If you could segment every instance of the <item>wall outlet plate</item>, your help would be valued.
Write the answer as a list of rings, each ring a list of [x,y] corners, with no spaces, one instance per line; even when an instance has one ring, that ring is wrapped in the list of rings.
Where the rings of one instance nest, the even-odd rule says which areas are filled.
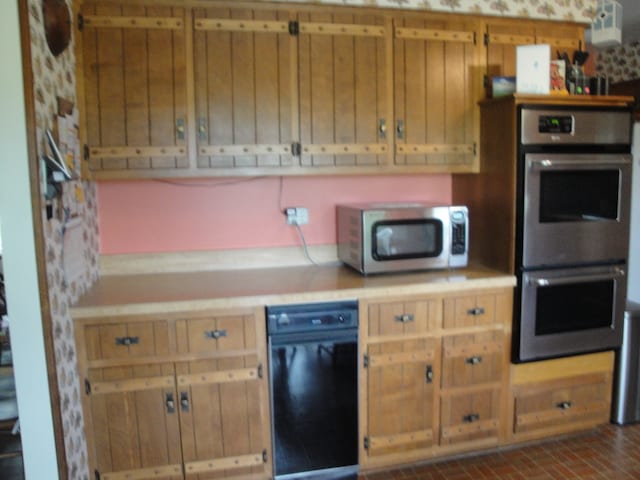
[[[303,225],[308,224],[309,220],[308,209],[304,207],[287,207],[285,210],[286,217],[286,221],[288,225]]]

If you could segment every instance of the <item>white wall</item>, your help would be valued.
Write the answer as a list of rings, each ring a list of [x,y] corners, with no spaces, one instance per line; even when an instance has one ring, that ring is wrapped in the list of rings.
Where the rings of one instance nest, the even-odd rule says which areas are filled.
[[[22,435],[26,480],[53,480],[57,478],[57,468],[54,438],[44,350],[32,222],[27,149],[18,11],[17,6],[19,0],[1,0],[0,5],[0,58],[2,62],[2,73],[0,77],[0,180],[0,229],[2,233],[4,270],[7,284],[7,299],[11,327],[12,349]]]

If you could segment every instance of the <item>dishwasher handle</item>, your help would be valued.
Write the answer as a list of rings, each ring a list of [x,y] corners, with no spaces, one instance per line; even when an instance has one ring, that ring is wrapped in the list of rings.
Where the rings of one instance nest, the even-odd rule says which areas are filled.
[[[353,343],[357,342],[357,328],[351,328],[353,329],[326,330],[310,332],[302,332],[272,335],[269,336],[269,343],[273,346],[280,346],[295,345],[327,342],[340,343]]]

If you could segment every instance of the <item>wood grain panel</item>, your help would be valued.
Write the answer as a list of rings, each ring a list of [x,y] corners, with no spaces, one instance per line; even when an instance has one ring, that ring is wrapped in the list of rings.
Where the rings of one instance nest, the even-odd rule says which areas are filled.
[[[469,393],[463,393],[445,397],[442,401],[441,411],[442,419],[440,437],[440,445],[446,445],[479,440],[494,437],[497,442],[501,406],[499,389],[492,389]]]
[[[475,334],[444,337],[442,347],[443,356],[442,365],[442,388],[463,387],[502,381],[504,340],[502,331],[488,331]]]

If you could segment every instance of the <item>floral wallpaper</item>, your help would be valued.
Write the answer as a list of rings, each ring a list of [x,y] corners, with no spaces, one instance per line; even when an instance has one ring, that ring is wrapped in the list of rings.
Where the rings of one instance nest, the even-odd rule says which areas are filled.
[[[81,394],[77,370],[73,323],[69,313],[69,306],[98,278],[98,233],[95,183],[83,181],[71,181],[62,184],[62,193],[52,201],[52,217],[48,220],[46,210],[42,211],[45,239],[46,271],[49,288],[49,298],[52,321],[56,367],[61,407],[62,422],[69,478],[87,480],[89,476],[81,406]],[[51,54],[45,41],[41,0],[29,0],[29,21],[32,65],[34,81],[37,146],[39,156],[47,152],[45,129],[56,131],[59,96],[76,104],[75,81],[75,57],[73,43],[56,58]],[[63,258],[63,245],[66,225],[64,211],[71,212],[77,219],[80,242],[80,273],[75,279],[68,281]],[[72,0],[67,0],[70,12],[73,12]]]
[[[74,338],[74,326],[68,309],[98,278],[99,235],[98,231],[95,183],[75,180],[62,184],[62,192],[51,201],[52,215],[50,219],[43,208],[44,237],[55,354],[65,446],[70,480],[88,480],[90,476],[88,467],[81,402],[80,380],[78,376]],[[28,0],[32,64],[34,83],[38,155],[47,153],[45,129],[55,130],[59,96],[76,104],[75,79],[75,60],[73,34],[70,46],[56,58],[51,54],[45,40],[41,0]],[[307,0],[308,3],[319,3],[430,10],[450,12],[575,21],[588,23],[595,12],[596,0]],[[67,227],[66,213],[70,212],[79,220],[80,236],[80,276],[68,282],[63,249]],[[66,0],[72,13],[74,0]],[[636,45],[635,57],[639,53]]]
[[[600,50],[597,52],[596,71],[607,75],[612,83],[636,79],[640,78],[640,41],[636,41],[618,46]]]

